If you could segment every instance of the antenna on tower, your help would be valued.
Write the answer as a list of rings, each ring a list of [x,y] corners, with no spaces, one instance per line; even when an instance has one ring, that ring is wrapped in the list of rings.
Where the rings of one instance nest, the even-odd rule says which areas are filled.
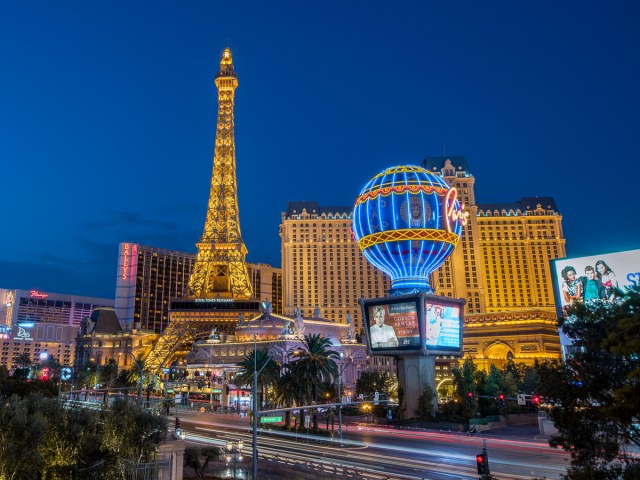
[[[228,35],[226,38],[226,48],[230,48],[230,38]]]

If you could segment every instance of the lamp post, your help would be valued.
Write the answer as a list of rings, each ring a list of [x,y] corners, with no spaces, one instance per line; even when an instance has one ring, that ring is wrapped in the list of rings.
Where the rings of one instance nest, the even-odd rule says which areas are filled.
[[[257,363],[257,335],[254,334],[254,364],[253,387],[253,478],[254,480],[258,478],[258,460],[257,437],[258,408],[257,389],[258,381],[258,376],[267,365],[272,358],[270,354],[263,365],[258,372]]]
[[[338,389],[337,394],[339,403],[342,403],[341,390],[341,386],[342,376],[346,368],[349,364],[353,362],[354,357],[350,355],[347,355],[344,364],[340,367],[338,371]],[[338,408],[338,413],[339,427],[338,429],[340,441],[340,446],[343,446],[342,416],[342,408],[341,404]],[[343,353],[341,351],[340,356],[343,357]]]
[[[143,405],[142,397],[142,393],[143,371],[143,362],[138,360],[135,356],[132,351],[127,351],[123,353],[131,355],[134,360],[134,364],[138,369],[139,374],[138,385],[138,405],[141,410]],[[120,352],[120,356],[121,354],[124,352]]]
[[[227,463],[233,462],[233,478],[236,478],[236,461],[242,461],[243,457],[242,456],[243,442],[244,441],[240,440],[236,442],[231,441],[227,441],[226,446],[226,454],[225,458]]]

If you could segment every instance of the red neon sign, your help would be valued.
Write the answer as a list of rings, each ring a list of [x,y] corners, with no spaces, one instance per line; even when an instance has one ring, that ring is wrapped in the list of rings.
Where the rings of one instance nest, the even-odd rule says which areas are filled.
[[[123,259],[121,267],[121,276],[122,280],[133,279],[135,276],[135,271],[136,261],[138,253],[138,245],[125,243],[123,247]]]
[[[128,262],[129,248],[129,244],[125,242],[124,247],[123,260],[122,267],[121,272],[122,270],[122,279],[126,281],[128,274],[128,269],[129,265]]]
[[[48,294],[37,290],[31,290],[30,292],[30,296],[33,298],[48,298]]]

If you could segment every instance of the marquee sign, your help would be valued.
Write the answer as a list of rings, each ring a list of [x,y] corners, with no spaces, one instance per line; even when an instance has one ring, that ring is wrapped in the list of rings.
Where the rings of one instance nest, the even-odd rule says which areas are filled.
[[[17,332],[14,337],[13,340],[29,341],[33,341],[34,339],[32,336],[32,329],[35,325],[34,322],[18,322],[16,326],[17,328]]]

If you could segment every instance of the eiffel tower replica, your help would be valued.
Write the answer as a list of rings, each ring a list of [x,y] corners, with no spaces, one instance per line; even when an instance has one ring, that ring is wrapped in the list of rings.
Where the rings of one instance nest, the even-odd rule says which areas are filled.
[[[145,360],[145,367],[158,374],[162,367],[168,366],[174,358],[189,350],[193,342],[208,335],[215,329],[216,333],[232,333],[242,317],[251,318],[260,312],[259,302],[254,296],[245,259],[247,250],[241,236],[238,209],[234,129],[234,97],[238,82],[233,65],[231,50],[227,47],[223,52],[219,71],[214,79],[218,92],[218,116],[210,193],[203,235],[197,245],[198,251],[193,271],[186,291],[183,297],[171,301],[169,311],[169,324],[152,348]]]

